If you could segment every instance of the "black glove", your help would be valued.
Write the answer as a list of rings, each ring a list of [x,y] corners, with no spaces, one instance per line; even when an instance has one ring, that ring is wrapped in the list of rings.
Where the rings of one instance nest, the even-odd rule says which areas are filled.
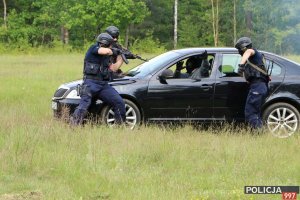
[[[120,55],[121,54],[121,50],[116,48],[111,48],[113,55],[114,56]]]
[[[176,63],[176,69],[177,71],[181,71],[183,68],[183,63],[185,62],[182,61],[180,61]]]
[[[208,58],[208,55],[206,50],[201,54],[201,58],[206,59]]]
[[[243,74],[243,73],[245,70],[245,64],[239,64],[238,67],[239,65],[238,70],[238,74]]]

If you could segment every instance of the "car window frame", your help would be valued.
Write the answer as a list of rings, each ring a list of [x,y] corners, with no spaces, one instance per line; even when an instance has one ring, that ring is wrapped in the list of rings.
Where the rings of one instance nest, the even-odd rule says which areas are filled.
[[[268,54],[264,52],[262,52],[264,55],[266,60],[272,61],[274,64],[278,65],[281,69],[281,70],[280,74],[276,75],[271,74],[270,76],[273,77],[280,77],[285,75],[285,70],[286,72],[285,66],[283,64],[279,64],[281,63],[277,60],[278,58],[274,56]]]

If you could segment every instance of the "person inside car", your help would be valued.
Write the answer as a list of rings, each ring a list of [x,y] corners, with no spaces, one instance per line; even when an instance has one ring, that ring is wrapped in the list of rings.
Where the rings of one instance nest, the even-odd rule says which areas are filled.
[[[176,69],[174,73],[174,78],[198,78],[209,77],[211,66],[207,58],[208,58],[208,55],[206,49],[202,54],[190,57],[186,62],[186,67],[183,67],[183,61],[179,61],[176,65]],[[182,68],[183,69],[186,68],[186,73],[181,73]]]
[[[200,68],[195,71],[191,77],[192,78],[202,78],[209,77],[211,69],[211,66],[208,60],[208,55],[206,50],[204,53],[200,55],[200,59],[202,60]]]
[[[176,63],[176,69],[174,73],[174,78],[189,78],[194,71],[196,69],[200,67],[202,62],[202,60],[196,59],[198,58],[194,56],[189,58],[188,58],[186,62],[186,66],[184,68],[183,66],[184,62],[183,60]],[[184,73],[181,72],[182,69],[186,68],[186,72]]]

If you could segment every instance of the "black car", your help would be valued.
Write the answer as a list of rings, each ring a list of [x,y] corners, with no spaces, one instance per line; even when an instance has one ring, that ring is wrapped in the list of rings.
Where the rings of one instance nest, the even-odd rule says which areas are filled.
[[[248,83],[237,72],[238,67],[241,57],[236,49],[232,48],[188,48],[170,51],[160,55],[126,72],[124,77],[117,79],[110,83],[120,94],[124,98],[126,105],[126,122],[131,128],[143,122],[154,121],[168,121],[211,122],[225,121],[230,122],[244,122],[244,109],[246,98],[248,91]],[[300,90],[300,65],[283,57],[267,52],[261,52],[265,55],[267,69],[271,76],[269,96],[263,106],[263,117],[269,130],[278,137],[287,137],[291,135],[299,128]],[[79,104],[80,98],[78,95],[77,88],[83,81],[79,80],[61,85],[55,93],[52,99],[52,108],[56,117],[59,117],[65,114],[73,114],[75,107]],[[207,62],[209,64],[208,74],[202,76],[200,68],[196,68],[189,76],[175,76],[176,65],[181,61],[185,64],[190,57],[201,59],[201,57],[206,50],[208,55]],[[106,105],[99,99],[95,99],[89,109],[91,116],[95,116],[103,122],[113,126],[114,123],[114,114],[110,106]],[[181,73],[184,74],[184,68]]]

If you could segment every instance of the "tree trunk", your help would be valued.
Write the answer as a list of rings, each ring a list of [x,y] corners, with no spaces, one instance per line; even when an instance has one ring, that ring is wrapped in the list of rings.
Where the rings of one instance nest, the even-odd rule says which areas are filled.
[[[219,2],[220,1],[216,0],[216,7],[215,9],[214,0],[211,0],[212,10],[212,19],[213,17],[212,22],[213,29],[214,41],[214,45],[217,46],[218,46],[218,41],[219,25]]]
[[[216,23],[215,21],[216,25],[216,46],[220,45],[219,44],[219,40],[218,42],[219,38],[219,0],[216,0]]]
[[[250,38],[251,36],[251,35],[253,28],[253,11],[252,13],[253,8],[253,4],[252,0],[247,0],[244,2],[245,12],[245,18],[246,26],[247,34]]]
[[[7,27],[7,11],[6,2],[7,1],[3,0],[4,11],[3,12],[4,26],[5,30]]]
[[[69,40],[69,33],[68,29],[67,29],[63,26],[61,26],[61,40],[63,44],[68,44]]]
[[[130,29],[130,25],[128,25],[126,29],[125,42],[125,47],[127,50],[128,46],[129,37]]]
[[[214,43],[215,47],[216,45],[215,37],[216,33],[215,24],[215,19],[214,6],[214,2],[215,1],[211,0],[212,10],[212,25],[213,29]]]
[[[237,32],[236,27],[237,23],[236,18],[236,0],[234,0],[233,4],[234,2],[233,9],[233,27],[234,33],[233,40],[233,44],[234,46],[237,39]]]
[[[253,29],[252,18],[252,11],[247,11],[246,14],[246,23],[247,31],[250,37],[250,35]]]
[[[174,5],[174,49],[178,48],[177,47],[177,29],[178,15],[177,10],[178,4],[178,0],[175,0]]]

